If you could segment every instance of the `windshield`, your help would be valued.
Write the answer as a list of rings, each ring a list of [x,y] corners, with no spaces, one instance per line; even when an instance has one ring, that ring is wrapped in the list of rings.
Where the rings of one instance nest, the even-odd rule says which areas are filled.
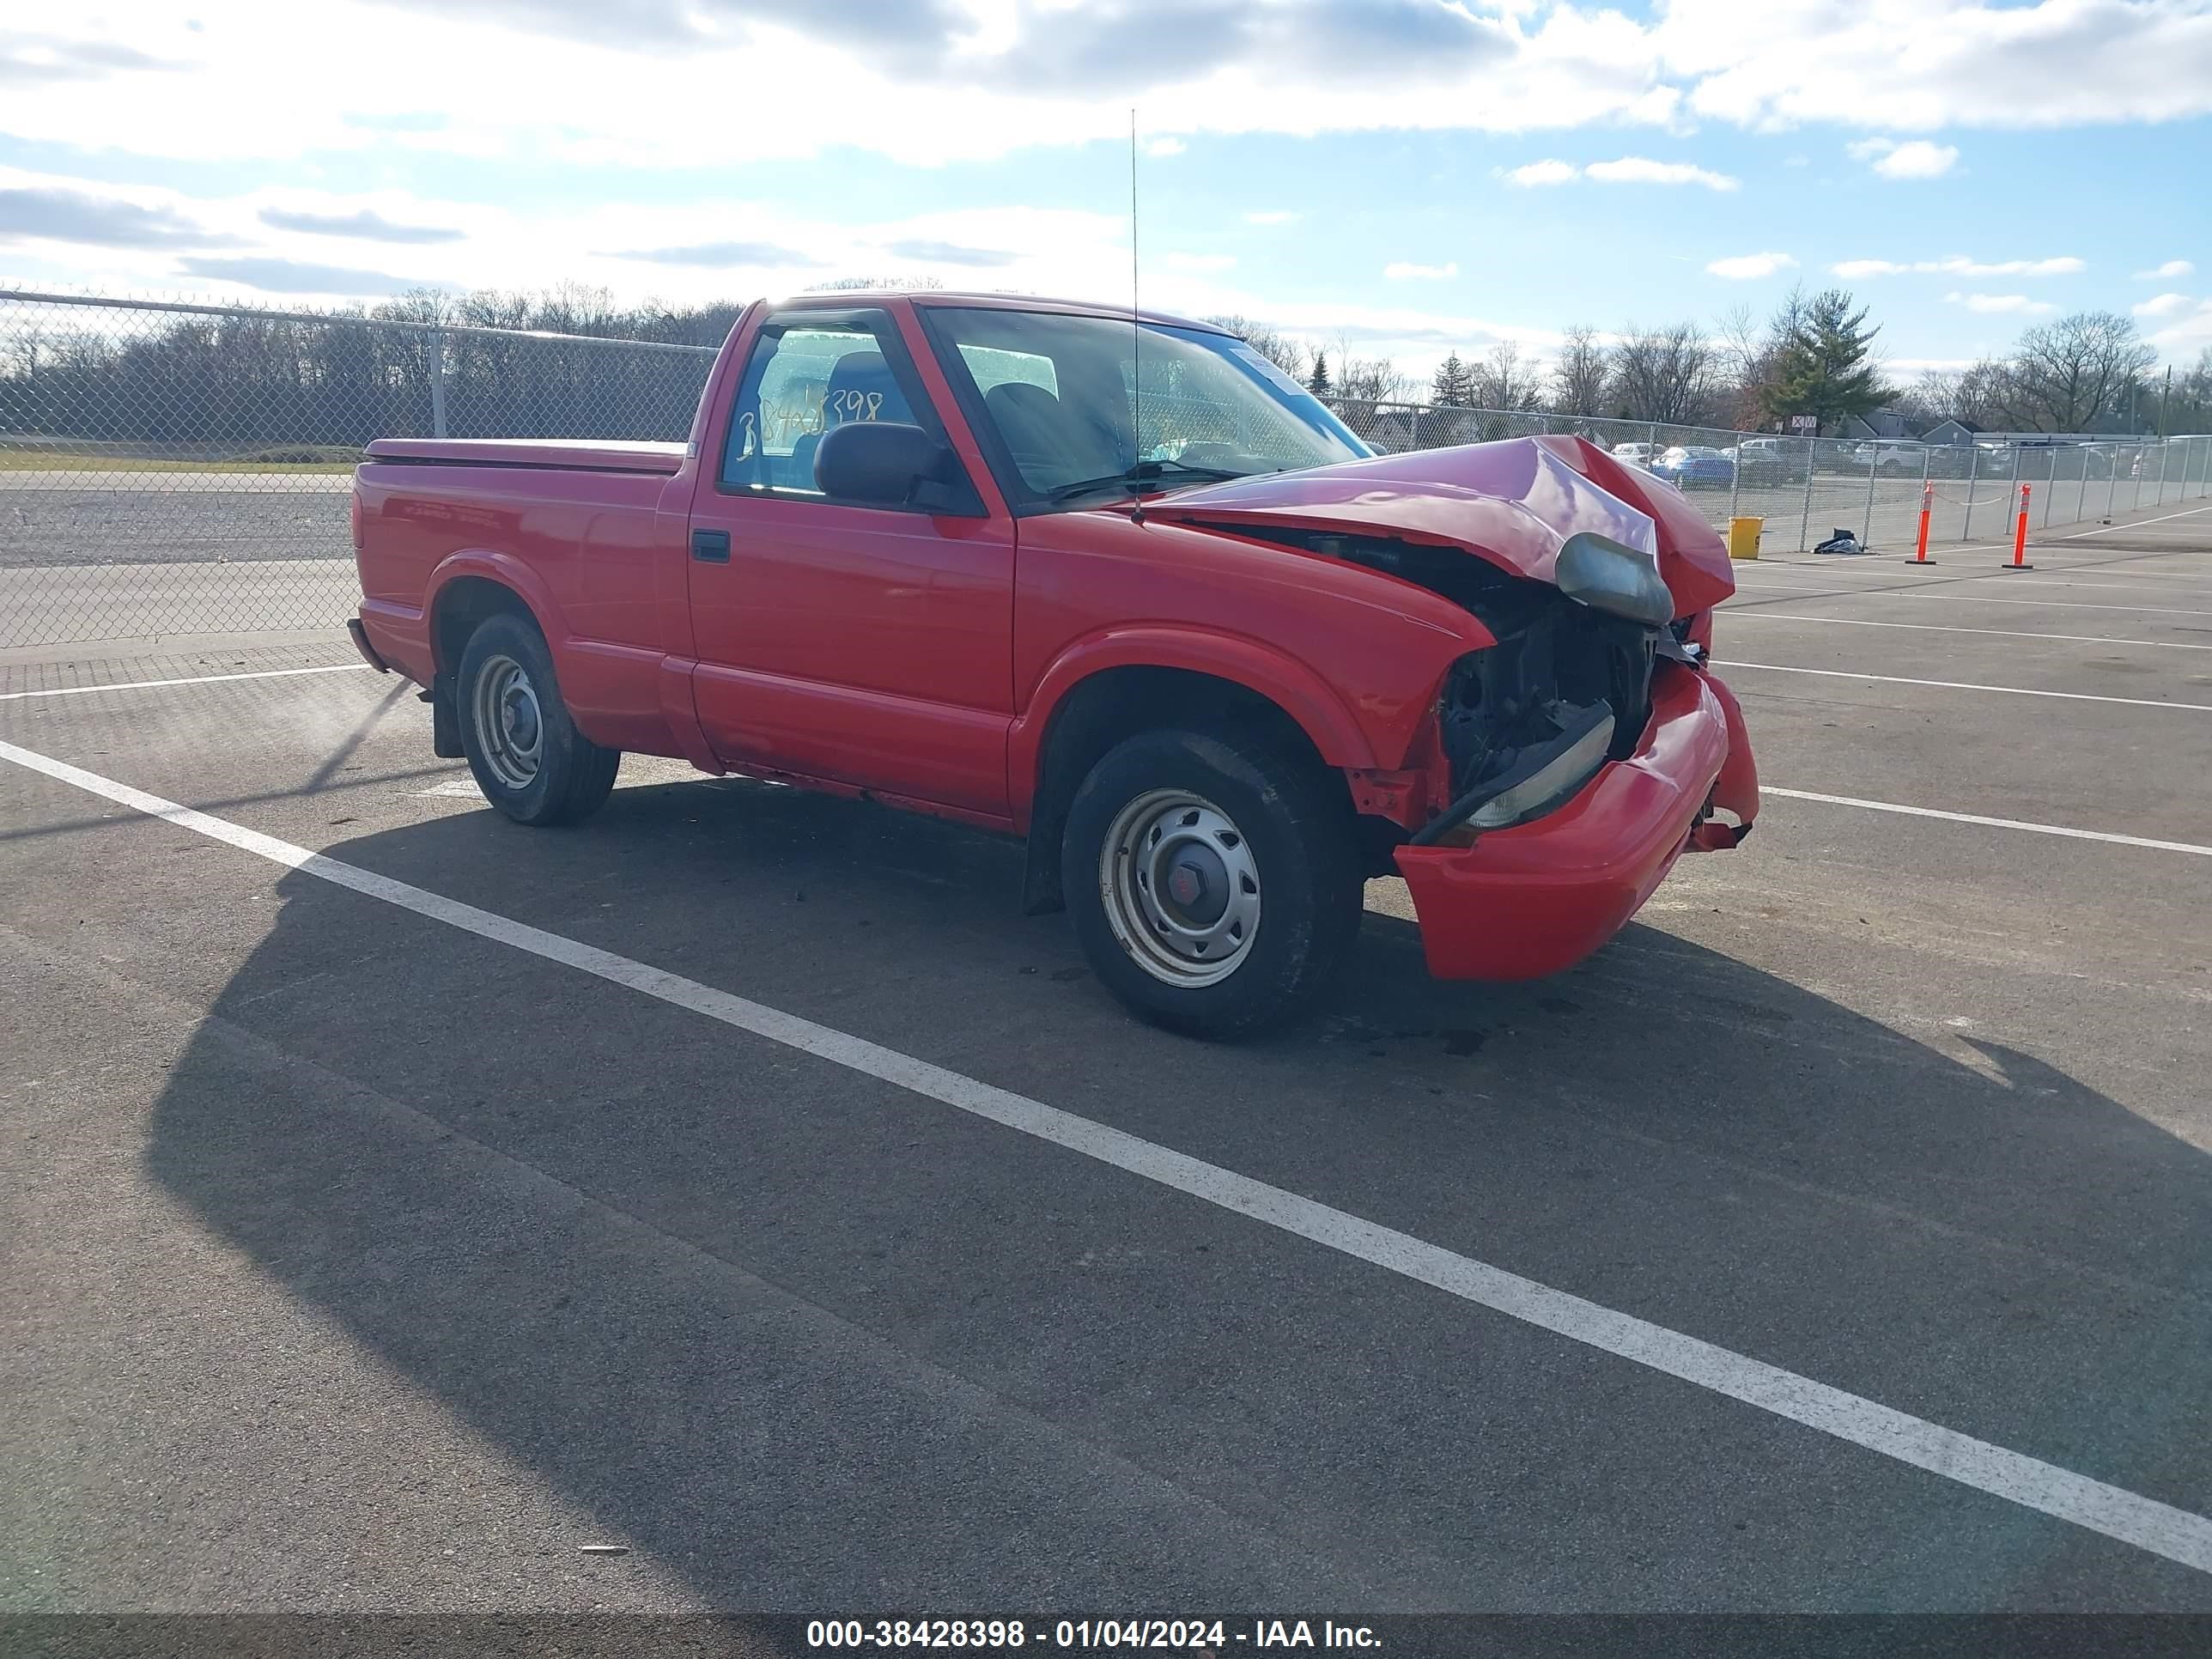
[[[948,374],[968,381],[962,398],[1012,498],[1028,507],[1075,506],[1198,483],[1364,459],[1373,453],[1306,390],[1242,342],[1226,335],[1094,316],[933,307],[923,313]]]

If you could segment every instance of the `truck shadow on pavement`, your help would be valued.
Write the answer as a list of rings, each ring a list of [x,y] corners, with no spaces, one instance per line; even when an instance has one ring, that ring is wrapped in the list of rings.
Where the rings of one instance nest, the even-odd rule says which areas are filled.
[[[1974,1526],[1802,1505],[1787,1477],[1745,1484],[1702,1437],[1750,1416],[1519,1327],[878,1082],[293,872],[270,933],[224,990],[165,1087],[147,1158],[157,1179],[268,1273],[613,1536],[682,1576],[702,1604],[731,1607],[1099,1607],[1118,1594],[1218,1606],[1717,1605],[1762,1594],[1865,1606],[1954,1605],[1999,1583],[2031,1600],[2057,1582],[2111,1583],[2111,1547],[1916,1474],[1908,1490],[1940,1517],[1967,1502]],[[1016,848],[957,829],[762,785],[728,781],[625,789],[584,830],[533,835],[472,809],[332,845],[331,855],[923,1056],[1624,1310],[2142,1490],[2201,1491],[2209,1455],[2180,1431],[2208,1373],[2207,1160],[2194,1148],[2041,1060],[1990,1042],[1941,1053],[1777,976],[1643,926],[1573,975],[1510,990],[1432,983],[1408,924],[1370,915],[1352,987],[1303,1030],[1241,1049],[1195,1046],[1131,1024],[1084,975],[1062,918],[1015,915]],[[544,1606],[623,1605],[623,1570],[539,1540]],[[1624,1446],[1593,1449],[1591,1413],[1644,1386],[1674,1389]]]

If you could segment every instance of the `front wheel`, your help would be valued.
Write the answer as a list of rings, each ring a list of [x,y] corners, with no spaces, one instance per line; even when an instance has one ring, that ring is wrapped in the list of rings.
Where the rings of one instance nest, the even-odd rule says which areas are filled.
[[[560,694],[549,648],[533,623],[520,616],[503,612],[487,620],[469,636],[456,677],[459,732],[471,771],[487,799],[513,820],[535,827],[571,823],[587,817],[608,799],[620,761],[620,750],[597,744],[577,731]]]
[[[1362,886],[1348,801],[1317,763],[1262,737],[1161,730],[1131,738],[1104,756],[1079,788],[1069,809],[1062,845],[1062,884],[1079,940],[1099,979],[1140,1018],[1188,1035],[1217,1039],[1246,1035],[1286,1018],[1322,990],[1350,956],[1359,921]]]

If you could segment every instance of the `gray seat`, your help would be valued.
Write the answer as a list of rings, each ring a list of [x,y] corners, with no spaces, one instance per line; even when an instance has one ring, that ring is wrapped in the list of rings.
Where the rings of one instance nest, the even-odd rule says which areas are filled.
[[[912,422],[913,415],[881,351],[870,348],[848,352],[836,360],[826,381],[823,400],[823,431],[855,421]],[[816,488],[814,461],[821,434],[810,432],[794,443],[791,464],[793,478]]]
[[[1029,382],[1006,381],[992,387],[984,398],[986,407],[1024,481],[1033,488],[1044,489],[1116,472],[1124,465],[1111,433],[1090,428],[1051,392]]]

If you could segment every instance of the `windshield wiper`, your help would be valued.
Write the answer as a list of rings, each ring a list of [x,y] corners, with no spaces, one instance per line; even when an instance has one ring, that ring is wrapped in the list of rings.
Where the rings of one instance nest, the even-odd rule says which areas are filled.
[[[1048,499],[1056,503],[1084,494],[1109,488],[1130,489],[1171,477],[1187,483],[1222,482],[1253,475],[1234,469],[1186,465],[1179,462],[1150,459],[1139,461],[1120,473],[1064,484],[1048,492]]]

